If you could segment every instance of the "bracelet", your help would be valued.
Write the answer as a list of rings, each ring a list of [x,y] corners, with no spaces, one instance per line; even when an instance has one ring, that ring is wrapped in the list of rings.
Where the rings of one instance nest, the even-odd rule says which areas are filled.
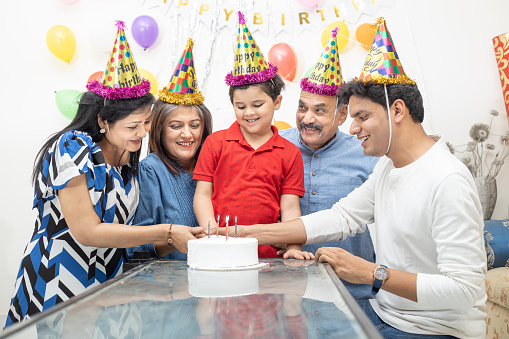
[[[172,224],[170,224],[169,229],[169,236],[170,236],[168,240],[168,244],[170,248],[172,246],[172,242],[171,235]]]

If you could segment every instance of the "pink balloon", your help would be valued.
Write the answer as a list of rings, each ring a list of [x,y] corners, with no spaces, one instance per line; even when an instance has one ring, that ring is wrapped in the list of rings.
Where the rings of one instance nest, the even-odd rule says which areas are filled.
[[[65,4],[73,4],[79,1],[80,0],[61,0],[59,1]]]
[[[312,8],[313,7],[317,7],[320,1],[321,0],[297,0],[300,4],[306,7]]]

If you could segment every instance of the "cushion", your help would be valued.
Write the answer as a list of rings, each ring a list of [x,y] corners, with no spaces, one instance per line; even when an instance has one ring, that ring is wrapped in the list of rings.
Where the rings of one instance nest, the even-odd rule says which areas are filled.
[[[493,303],[488,300],[486,304],[487,306],[486,331],[486,339],[496,339],[509,338],[509,328],[508,324],[509,314],[509,309],[505,308]]]
[[[486,275],[486,291],[488,300],[505,308],[509,308],[509,301],[508,297],[509,291],[509,267],[500,267],[488,271]]]
[[[488,270],[493,268],[502,267],[509,267],[509,219],[504,220],[485,220],[484,234],[486,251],[487,253],[487,262]]]

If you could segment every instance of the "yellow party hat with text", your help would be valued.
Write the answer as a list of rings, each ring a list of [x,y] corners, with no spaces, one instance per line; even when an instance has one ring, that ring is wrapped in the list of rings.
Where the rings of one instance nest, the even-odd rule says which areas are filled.
[[[318,61],[310,75],[310,76],[301,80],[300,85],[301,89],[305,91],[321,95],[335,96],[339,90],[340,86],[344,83],[339,58],[339,54],[337,48],[337,33],[338,27],[332,30],[331,36],[326,45]]]
[[[239,18],[238,25],[234,64],[233,71],[227,74],[225,81],[227,85],[234,86],[264,82],[275,77],[277,73],[277,66],[267,62],[264,57],[255,41],[246,24],[243,14],[239,10],[238,14]]]
[[[116,21],[117,33],[113,48],[107,63],[107,66],[99,83],[97,80],[92,81],[87,84],[87,89],[103,97],[110,99],[125,99],[137,97],[141,97],[149,93],[151,86],[148,80],[141,78],[140,74],[125,35],[125,23],[121,21]]]

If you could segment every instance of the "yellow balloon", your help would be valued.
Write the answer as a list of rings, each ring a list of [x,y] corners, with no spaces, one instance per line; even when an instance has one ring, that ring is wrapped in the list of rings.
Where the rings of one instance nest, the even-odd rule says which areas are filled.
[[[279,130],[282,130],[291,128],[291,125],[283,121],[274,121],[273,125]]]
[[[49,29],[46,36],[46,43],[51,53],[61,60],[66,62],[70,65],[70,61],[73,57],[76,49],[76,40],[74,35],[72,31],[67,27],[63,25],[56,25]]]
[[[349,31],[347,25],[342,21],[338,21],[330,24],[326,26],[322,33],[321,38],[321,42],[323,47],[325,47],[328,41],[331,36],[331,33],[334,28],[338,27],[337,41],[338,45],[337,48],[338,52],[344,49],[348,43],[349,39]]]
[[[150,93],[154,95],[155,96],[157,96],[158,88],[158,82],[156,78],[148,71],[144,69],[140,68],[139,67],[140,76],[145,79],[149,80],[151,84],[151,88]]]

